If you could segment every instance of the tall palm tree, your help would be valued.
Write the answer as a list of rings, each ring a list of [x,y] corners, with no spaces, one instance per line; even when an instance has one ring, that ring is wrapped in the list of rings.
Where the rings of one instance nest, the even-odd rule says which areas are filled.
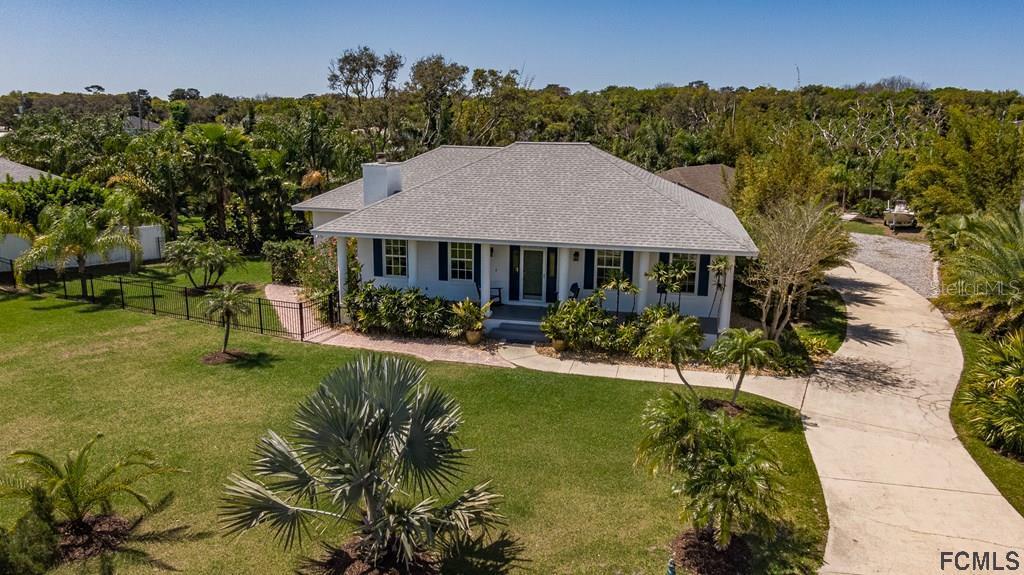
[[[735,532],[748,532],[770,537],[774,532],[774,524],[782,509],[780,471],[777,458],[763,441],[750,432],[743,420],[732,418],[721,410],[710,415],[701,435],[701,451],[692,466],[684,471],[685,477],[676,489],[684,498],[684,513],[696,528],[712,532],[718,549],[727,549]]]
[[[682,369],[683,364],[699,355],[704,341],[704,336],[697,318],[690,316],[683,317],[677,316],[672,316],[656,322],[644,337],[643,345],[656,349],[666,350],[679,378],[695,396],[696,391],[685,378]]]
[[[352,524],[357,535],[357,548],[363,560],[373,565],[413,565],[428,551],[451,537],[496,525],[503,520],[494,507],[499,497],[488,490],[486,483],[468,489],[444,504],[436,496],[448,492],[459,482],[466,452],[453,443],[462,419],[461,408],[449,395],[423,384],[424,370],[405,358],[366,355],[342,366],[325,377],[317,391],[301,404],[294,419],[292,436],[285,438],[272,431],[259,441],[251,476],[237,474],[230,477],[221,511],[225,528],[235,534],[267,523],[287,548],[317,525]]]
[[[745,376],[750,369],[764,367],[771,363],[775,355],[779,353],[781,347],[775,342],[765,338],[764,332],[760,329],[751,330],[740,328],[731,328],[724,331],[708,353],[713,363],[720,366],[735,366],[739,371],[737,382],[730,401],[735,404]]]
[[[216,232],[218,239],[224,239],[227,231],[227,206],[235,193],[241,194],[246,204],[246,216],[251,218],[251,214],[245,194],[245,188],[254,175],[254,166],[249,147],[249,140],[241,130],[226,127],[221,124],[193,124],[187,128],[185,138],[192,151],[194,162],[194,173],[211,194],[216,212],[217,224]]]
[[[214,291],[207,295],[204,301],[204,312],[207,318],[223,324],[225,328],[222,353],[227,353],[230,333],[232,325],[239,325],[239,318],[251,314],[251,303],[239,284],[227,284],[220,290]]]
[[[39,234],[34,237],[31,247],[15,261],[16,273],[21,278],[25,270],[42,262],[52,262],[57,273],[63,273],[68,261],[75,260],[80,278],[82,297],[88,293],[86,273],[87,258],[89,254],[98,254],[105,262],[111,250],[123,248],[133,255],[141,251],[141,246],[136,238],[122,230],[104,227],[101,216],[85,206],[69,205],[65,206],[46,206],[39,216]]]

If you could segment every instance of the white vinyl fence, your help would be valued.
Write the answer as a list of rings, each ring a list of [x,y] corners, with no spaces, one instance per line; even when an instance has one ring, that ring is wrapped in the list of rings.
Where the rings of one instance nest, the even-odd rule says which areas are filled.
[[[162,258],[162,250],[164,242],[164,231],[162,225],[148,225],[139,227],[136,233],[136,237],[142,245],[142,257],[143,261],[157,260]],[[0,243],[0,259],[14,260],[30,247],[30,242],[20,237],[12,235],[5,235]],[[116,249],[107,254],[106,261],[98,254],[90,254],[87,260],[87,265],[92,266],[104,263],[117,263],[126,262],[130,259],[128,251],[123,249]],[[53,268],[52,263],[42,263],[38,267],[45,269]]]

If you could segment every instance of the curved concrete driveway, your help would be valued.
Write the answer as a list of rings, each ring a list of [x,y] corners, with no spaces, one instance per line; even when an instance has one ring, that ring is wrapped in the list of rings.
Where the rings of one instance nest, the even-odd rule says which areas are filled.
[[[964,363],[955,334],[942,315],[926,299],[889,276],[855,261],[852,269],[841,268],[829,273],[829,282],[844,295],[849,316],[847,339],[836,355],[810,380],[802,409],[807,419],[806,436],[823,485],[830,521],[830,531],[822,573],[940,574],[940,551],[1005,552],[1013,548],[1024,557],[1024,519],[1002,497],[959,442],[948,417],[949,407]]]

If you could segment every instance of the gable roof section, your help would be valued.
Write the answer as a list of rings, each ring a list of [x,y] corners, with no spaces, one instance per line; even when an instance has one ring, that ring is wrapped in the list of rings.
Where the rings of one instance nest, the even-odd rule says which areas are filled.
[[[638,249],[753,255],[758,251],[732,210],[585,143],[530,143],[520,142],[484,155],[475,161],[316,228],[314,232],[326,234],[549,245]]]
[[[46,177],[56,177],[47,172],[40,170],[0,157],[0,183],[6,182],[9,176],[13,182],[24,182],[33,179],[38,179]]]
[[[402,189],[406,190],[491,154],[501,149],[494,147],[442,146],[401,163]],[[294,205],[293,210],[304,211],[350,212],[363,207],[362,179],[361,178]]]
[[[729,205],[729,188],[734,180],[735,168],[722,164],[706,164],[700,165],[677,167],[657,173],[659,176],[696,192],[722,205]]]

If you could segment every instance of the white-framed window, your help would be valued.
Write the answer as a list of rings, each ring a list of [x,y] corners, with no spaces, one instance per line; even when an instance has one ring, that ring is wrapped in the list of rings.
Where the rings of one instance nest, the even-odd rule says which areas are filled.
[[[453,280],[474,280],[474,245],[471,243],[453,242],[449,244],[449,278]]]
[[[613,274],[620,273],[622,269],[623,252],[618,250],[597,250],[595,256],[595,269],[596,279],[595,286],[600,289]]]
[[[407,272],[408,244],[406,240],[384,239],[384,271],[386,276],[401,277],[407,276]]]
[[[689,262],[689,268],[691,271],[684,282],[682,291],[677,293],[690,294],[695,293],[697,288],[697,274],[698,256],[693,254],[685,254],[673,253],[670,257],[670,262],[674,264],[676,261],[683,260]]]

